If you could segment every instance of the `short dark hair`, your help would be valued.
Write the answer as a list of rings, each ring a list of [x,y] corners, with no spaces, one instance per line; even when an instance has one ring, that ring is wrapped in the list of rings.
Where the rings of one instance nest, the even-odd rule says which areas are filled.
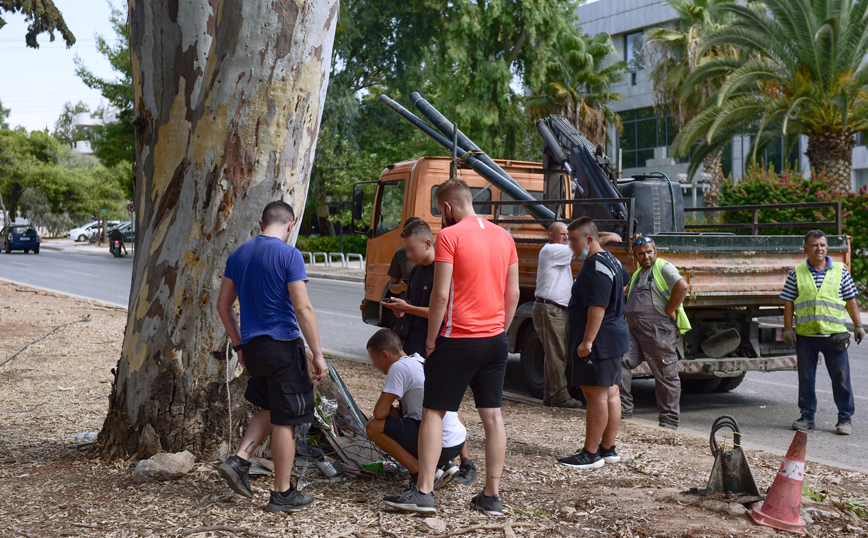
[[[598,230],[596,225],[592,218],[585,216],[577,219],[570,223],[568,227],[568,231],[579,231],[584,237],[590,236],[594,238],[594,240],[598,241]]]
[[[443,201],[457,202],[470,205],[473,200],[470,188],[464,180],[458,178],[454,178],[446,181],[439,186],[435,193],[436,202],[445,202]]]
[[[421,217],[415,216],[409,216],[405,221],[403,227],[405,229],[411,224],[418,221],[422,221]]]
[[[422,242],[429,240],[433,240],[433,234],[431,229],[427,222],[417,218],[418,219],[405,225],[400,235],[402,239],[412,236]]]
[[[387,327],[379,330],[371,336],[367,343],[366,348],[376,353],[387,351],[391,353],[398,354],[402,353],[402,343],[400,338],[397,333]]]
[[[826,234],[820,230],[810,230],[805,234],[804,243],[806,246],[810,238],[825,238]]]
[[[281,201],[273,201],[266,205],[263,211],[261,219],[264,226],[268,226],[275,223],[284,224],[295,222],[295,215],[291,206],[285,202]]]

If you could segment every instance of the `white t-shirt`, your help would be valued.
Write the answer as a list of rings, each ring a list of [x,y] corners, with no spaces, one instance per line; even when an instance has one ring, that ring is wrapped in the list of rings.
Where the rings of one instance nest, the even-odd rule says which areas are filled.
[[[383,392],[396,395],[407,412],[407,416],[416,420],[421,420],[424,392],[424,359],[417,352],[410,356],[404,356],[392,365],[387,374]],[[456,412],[446,412],[443,421],[443,447],[447,448],[459,445],[466,440],[466,429],[460,421]]]
[[[549,243],[544,245],[540,251],[537,270],[537,278],[535,296],[539,298],[549,300],[565,307],[569,305],[573,280],[571,265],[573,254],[568,246],[560,243]]]

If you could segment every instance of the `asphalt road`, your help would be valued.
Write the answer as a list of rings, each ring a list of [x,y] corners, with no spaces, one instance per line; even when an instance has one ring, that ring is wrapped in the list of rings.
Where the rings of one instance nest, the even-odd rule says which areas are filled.
[[[797,376],[795,372],[758,373],[751,372],[739,388],[727,394],[682,394],[682,430],[706,436],[714,419],[722,415],[732,415],[740,423],[745,446],[785,453],[793,437],[791,423],[798,417],[797,400]],[[0,278],[126,306],[133,259],[43,250],[39,255],[18,253],[0,255]],[[852,437],[835,436],[836,411],[824,363],[818,369],[818,398],[817,429],[809,434],[808,459],[868,470],[868,421],[862,420],[862,410],[868,406],[868,342],[862,346],[853,345],[850,350],[852,376],[857,410]],[[376,328],[362,323],[359,308],[363,293],[362,284],[313,278],[307,286],[317,313],[323,348],[335,354],[364,357],[366,341]],[[656,412],[653,380],[639,380],[634,383],[635,419],[656,424]],[[526,394],[517,357],[512,356],[505,388],[512,393]],[[576,432],[577,439],[584,432]]]

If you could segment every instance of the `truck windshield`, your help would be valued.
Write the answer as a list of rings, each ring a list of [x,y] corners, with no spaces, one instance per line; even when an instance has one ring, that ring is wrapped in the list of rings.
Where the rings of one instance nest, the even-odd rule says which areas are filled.
[[[379,236],[394,230],[400,226],[403,206],[405,187],[405,183],[403,179],[382,184],[382,191],[375,236]]]

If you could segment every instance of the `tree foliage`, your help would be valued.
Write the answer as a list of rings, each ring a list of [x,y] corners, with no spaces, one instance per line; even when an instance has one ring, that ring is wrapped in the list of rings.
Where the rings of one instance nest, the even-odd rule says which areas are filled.
[[[606,144],[608,125],[622,127],[620,117],[610,108],[609,103],[623,100],[623,95],[611,92],[610,87],[620,80],[627,68],[627,63],[623,61],[612,62],[610,56],[617,54],[617,49],[613,46],[609,35],[602,33],[593,36],[576,33],[568,33],[555,45],[551,59],[547,62],[544,77],[545,83],[540,94],[529,98],[527,104],[530,111],[537,116],[556,114],[571,118],[574,127],[597,145]]]
[[[86,67],[80,58],[76,57],[76,73],[89,88],[98,90],[109,104],[102,112],[104,123],[95,127],[91,136],[91,144],[95,155],[107,168],[112,168],[121,163],[132,163],[135,155],[135,138],[133,100],[132,71],[129,48],[129,29],[127,23],[127,11],[112,7],[110,18],[111,25],[117,37],[113,42],[101,34],[96,36],[96,48],[108,61],[117,75],[114,79],[103,78],[96,75]],[[133,179],[131,175],[121,179],[123,188],[128,198],[133,199]]]
[[[11,113],[11,109],[3,107],[1,100],[0,102],[0,130],[5,130],[9,129],[9,125],[7,121]]]
[[[802,134],[808,137],[808,156],[815,171],[824,171],[841,189],[849,188],[854,134],[868,128],[868,65],[863,64],[868,48],[868,3],[852,0],[766,0],[747,4],[733,2],[721,4],[719,9],[732,15],[732,21],[704,41],[703,52],[719,45],[737,47],[743,51],[738,58],[718,57],[701,64],[686,79],[681,88],[681,96],[686,96],[705,80],[726,77],[702,111],[682,129],[672,145],[675,155],[691,155],[691,173],[695,171],[705,156],[721,150],[735,134],[753,135],[752,158],[770,142],[788,135]]]
[[[43,33],[49,33],[51,43],[55,41],[55,31],[60,33],[68,48],[75,44],[75,37],[64,20],[62,15],[55,5],[53,0],[0,0],[0,12],[20,13],[24,15],[25,19],[28,23],[28,30],[25,36],[26,46],[33,48],[40,48],[36,37]],[[0,16],[0,30],[6,25],[6,21]]]

